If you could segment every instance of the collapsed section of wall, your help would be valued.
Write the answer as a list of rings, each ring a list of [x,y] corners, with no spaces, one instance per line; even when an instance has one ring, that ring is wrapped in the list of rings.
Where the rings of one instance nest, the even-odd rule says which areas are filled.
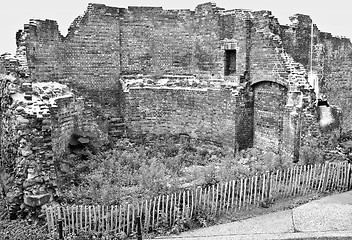
[[[11,218],[16,218],[19,210],[28,207],[38,207],[54,199],[58,192],[57,171],[56,167],[62,156],[68,149],[68,144],[74,131],[79,130],[94,134],[102,141],[107,140],[107,135],[101,130],[101,126],[92,118],[88,118],[84,110],[85,106],[83,99],[77,99],[67,86],[53,82],[30,82],[26,79],[15,77],[11,75],[0,75],[1,84],[0,133],[0,141],[1,157],[0,166],[5,168],[5,171],[14,177],[14,183],[6,196],[9,203]]]
[[[18,48],[25,48],[26,51],[31,80],[44,82],[51,81],[59,82],[73,88],[77,96],[81,96],[87,99],[85,102],[87,116],[83,119],[95,119],[106,124],[112,119],[121,118],[122,105],[123,101],[122,90],[119,82],[120,70],[120,33],[119,12],[118,8],[107,7],[104,5],[95,4],[89,5],[87,10],[83,16],[79,17],[71,24],[68,35],[64,37],[60,34],[56,21],[46,20],[31,20],[29,24],[26,24],[23,31],[18,32],[17,37],[17,42]],[[112,128],[111,132],[116,135],[122,134]]]
[[[55,21],[32,20],[17,36],[18,47],[25,50],[32,78],[44,81],[53,80],[64,82],[73,87],[78,94],[86,97],[85,107],[89,112],[84,119],[96,119],[106,127],[110,122],[108,133],[117,137],[123,134],[118,127],[123,125],[125,116],[132,132],[139,128],[144,132],[148,130],[159,132],[158,123],[169,122],[167,112],[156,110],[144,99],[161,102],[163,98],[168,99],[170,93],[164,89],[159,91],[147,89],[139,90],[131,89],[125,100],[118,77],[126,78],[140,74],[149,75],[154,80],[166,75],[187,75],[209,80],[229,81],[245,85],[250,84],[254,91],[254,108],[247,115],[251,124],[244,124],[242,131],[235,131],[234,139],[230,141],[230,136],[226,136],[224,141],[231,145],[235,142],[242,142],[237,139],[239,135],[249,136],[246,132],[254,132],[254,146],[266,150],[273,149],[277,152],[283,151],[292,156],[298,152],[303,134],[300,121],[296,114],[304,116],[316,115],[311,107],[316,101],[311,96],[314,90],[308,81],[307,76],[309,49],[309,38],[307,29],[310,19],[304,16],[293,17],[293,26],[280,26],[277,20],[269,11],[225,10],[217,7],[212,2],[198,5],[195,10],[165,10],[153,7],[130,7],[126,9],[110,7],[99,4],[89,4],[87,11],[73,22],[66,37],[61,36]],[[315,29],[313,61],[325,71],[324,76],[337,76],[348,67],[348,56],[343,54],[343,49],[349,49],[347,42],[343,43],[324,35],[317,40],[317,32]],[[220,133],[214,123],[224,124],[230,131],[237,127],[233,119],[226,122],[217,120],[215,114],[211,114],[203,107],[198,106],[193,109],[186,106],[173,99],[170,103],[172,111],[177,112],[177,108],[187,110],[192,117],[182,116],[194,126],[196,117],[190,113],[194,110],[210,127],[193,130],[184,123],[176,122],[169,124],[196,136],[217,141],[228,133]],[[135,116],[144,116],[139,107],[147,109],[153,118],[146,120],[142,118],[140,122],[133,120]],[[343,70],[334,70],[329,74],[329,62],[343,63]],[[216,107],[216,101],[222,101],[222,96],[212,96],[212,90],[206,90],[207,96],[205,102],[209,102],[209,97],[218,99],[211,103]],[[292,105],[292,95],[297,95],[301,100]],[[184,101],[192,103],[191,94],[187,93]],[[328,54],[323,54],[320,43],[324,43]],[[279,101],[275,106],[268,110],[271,101]],[[202,90],[193,91],[195,100]],[[148,93],[156,95],[156,99],[151,99]],[[307,106],[303,107],[304,100],[308,102]],[[170,131],[176,131],[174,127],[169,127]],[[204,116],[212,116],[211,121]],[[251,146],[244,141],[243,146]],[[129,107],[133,108],[136,112],[130,111]],[[182,91],[174,88],[175,92]]]
[[[329,101],[330,105],[337,105],[342,109],[343,115],[343,126],[344,130],[351,129],[351,121],[348,120],[351,118],[351,100],[352,60],[352,45],[350,39],[338,36],[334,36],[329,33],[321,32],[308,15],[297,14],[290,17],[291,23],[289,26],[281,26],[282,31],[281,36],[285,50],[291,55],[293,59],[301,64],[308,70],[312,69],[312,73],[317,76],[318,84],[320,88],[320,93],[326,95]]]

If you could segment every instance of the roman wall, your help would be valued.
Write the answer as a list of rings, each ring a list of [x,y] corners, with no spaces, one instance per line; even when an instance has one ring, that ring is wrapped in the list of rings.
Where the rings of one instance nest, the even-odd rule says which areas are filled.
[[[18,46],[26,46],[31,77],[39,81],[58,81],[70,84],[78,89],[83,88],[87,91],[100,91],[116,86],[117,79],[121,76],[139,74],[158,76],[187,74],[205,78],[224,78],[224,50],[237,50],[238,61],[235,74],[238,78],[249,67],[247,63],[249,56],[248,51],[250,30],[246,30],[250,25],[250,21],[246,21],[249,13],[241,10],[224,14],[220,14],[221,9],[210,3],[198,5],[195,11],[185,10],[166,10],[154,7],[130,7],[126,9],[110,7],[98,4],[90,4],[84,14],[74,20],[69,29],[67,36],[63,37],[58,30],[57,22],[50,20],[32,20],[17,35]]]
[[[55,20],[31,20],[16,35],[17,51],[15,57],[5,54],[0,56],[0,73],[13,75],[1,75],[0,142],[1,164],[14,171],[16,183],[8,196],[16,212],[22,200],[28,205],[37,206],[50,199],[57,191],[56,161],[67,151],[71,135],[77,130],[91,133],[103,142],[127,136],[132,137],[147,134],[187,134],[193,138],[218,144],[226,147],[242,149],[252,147],[281,154],[289,162],[297,162],[304,146],[316,145],[322,148],[333,148],[333,139],[339,136],[342,123],[346,129],[352,127],[347,119],[351,116],[350,101],[352,46],[349,40],[321,32],[314,26],[312,69],[317,73],[322,91],[329,97],[330,104],[340,104],[342,111],[336,107],[316,107],[314,89],[308,84],[307,75],[310,65],[310,17],[303,15],[294,15],[290,26],[281,26],[270,11],[225,10],[211,3],[197,5],[196,10],[164,10],[160,7],[132,7],[124,8],[110,7],[100,4],[89,4],[85,13],[74,20],[69,29],[67,36],[62,36]],[[179,75],[183,80],[190,75],[203,82],[195,87],[159,86],[156,80],[171,78]],[[122,82],[127,79],[135,79],[142,76],[153,83],[144,86],[123,88]]]
[[[166,133],[177,134],[187,134],[196,139],[214,142],[218,144],[232,148],[240,147],[240,149],[247,148],[252,146],[252,109],[253,105],[252,98],[249,96],[234,94],[230,90],[210,89],[161,88],[149,87],[144,88],[132,88],[126,93],[128,100],[127,110],[125,119],[129,130],[134,134],[138,135],[150,132],[156,134],[162,134]]]
[[[270,11],[225,10],[211,3],[197,5],[196,10],[164,10],[160,7],[137,7],[119,8],[96,4],[89,4],[87,11],[71,24],[68,35],[64,37],[59,33],[56,22],[49,20],[32,20],[17,37],[19,46],[25,46],[31,78],[43,81],[53,79],[68,84],[80,95],[85,96],[86,108],[90,109],[87,119],[95,117],[101,125],[106,126],[108,132],[116,137],[124,135],[124,121],[131,128],[138,125],[142,128],[143,122],[131,121],[129,106],[134,106],[139,96],[145,98],[146,94],[134,94],[135,90],[125,96],[118,79],[136,76],[142,74],[156,79],[166,75],[194,75],[200,79],[222,79],[243,84],[250,83],[254,91],[254,146],[266,149],[271,148],[281,152],[279,145],[291,146],[294,142],[284,138],[295,133],[287,124],[293,127],[290,113],[293,109],[285,107],[285,98],[289,92],[307,87],[307,74],[309,51],[309,17],[302,15],[292,16],[292,26],[281,26]],[[342,64],[331,57],[338,59],[341,54],[337,52],[326,54],[332,48],[344,49],[349,45],[321,33],[316,28],[315,33],[316,46],[324,45],[324,51],[314,51],[314,59],[325,72],[335,77],[345,70],[327,71],[327,61],[336,62],[336,66]],[[268,114],[280,116],[279,124],[263,127]],[[280,99],[276,112],[263,111],[270,101]],[[164,90],[153,89],[153,95],[165,94]],[[172,101],[178,102],[178,98],[168,101],[172,106]],[[150,92],[150,90],[142,89],[138,91]],[[277,83],[268,87],[269,82]],[[146,125],[145,129],[155,129]],[[286,147],[291,151],[294,147]],[[200,94],[194,90],[195,95]],[[232,61],[229,65],[228,58]]]
[[[94,118],[87,118],[84,99],[76,98],[67,86],[53,82],[32,82],[28,79],[19,77],[15,74],[9,75],[0,75],[1,90],[0,101],[1,105],[0,110],[0,150],[1,155],[0,166],[5,168],[6,172],[14,176],[14,183],[7,194],[11,218],[15,218],[23,203],[27,206],[34,208],[54,199],[58,192],[57,166],[63,155],[68,149],[68,144],[74,131],[79,130],[95,134],[102,141],[107,140],[107,132],[102,130],[102,126],[97,123]]]
[[[287,98],[287,90],[285,87],[273,82],[262,82],[254,86],[254,127],[253,131],[255,132],[254,137],[254,145],[267,151],[280,152],[282,145],[282,141],[283,121],[283,117],[285,113],[285,109]]]
[[[291,22],[290,26],[282,26],[281,36],[285,50],[292,56],[294,60],[304,65],[308,71],[312,65],[312,70],[318,75],[321,92],[326,95],[330,104],[338,106],[342,109],[343,115],[343,128],[346,130],[351,129],[352,125],[350,120],[351,116],[351,95],[350,91],[352,82],[352,45],[349,38],[334,36],[330,33],[320,31],[313,21],[313,50],[311,53],[311,28],[312,20],[308,15],[296,14],[290,18]],[[312,64],[309,57],[312,56]]]

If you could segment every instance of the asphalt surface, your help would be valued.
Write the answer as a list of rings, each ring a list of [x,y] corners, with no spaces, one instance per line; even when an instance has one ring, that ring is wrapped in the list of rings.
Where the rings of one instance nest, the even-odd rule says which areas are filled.
[[[333,195],[316,200],[310,202],[292,209],[259,216],[243,220],[185,232],[178,235],[172,235],[165,237],[157,237],[158,240],[164,239],[173,240],[181,239],[194,240],[207,240],[211,239],[218,240],[227,240],[231,239],[235,240],[239,239],[244,240],[251,239],[255,240],[270,239],[322,239],[326,240],[331,239],[352,239],[352,191]]]

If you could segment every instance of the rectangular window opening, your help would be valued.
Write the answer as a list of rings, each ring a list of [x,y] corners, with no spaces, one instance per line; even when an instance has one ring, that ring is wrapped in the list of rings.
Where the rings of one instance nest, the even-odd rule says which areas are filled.
[[[236,50],[225,50],[225,76],[228,76],[234,73],[236,73]]]

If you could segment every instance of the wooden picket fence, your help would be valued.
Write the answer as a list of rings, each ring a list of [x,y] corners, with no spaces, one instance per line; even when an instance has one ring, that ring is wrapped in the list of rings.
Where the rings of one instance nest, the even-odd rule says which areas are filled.
[[[267,201],[282,199],[294,196],[298,196],[327,191],[345,191],[351,189],[352,184],[350,179],[351,169],[351,163],[328,163],[303,166],[297,166],[287,169],[279,170],[238,180],[221,183],[203,188],[199,187],[192,190],[181,191],[170,195],[164,195],[138,202],[116,206],[70,206],[50,207],[46,209],[47,224],[49,231],[57,231],[58,219],[62,222],[64,236],[80,232],[91,231],[99,233],[105,233],[110,232],[119,233],[123,232],[129,235],[136,232],[136,219],[139,215],[141,227],[146,231],[151,231],[161,226],[172,226],[182,219],[190,219],[200,213],[210,216],[218,216],[230,212],[234,212],[251,207],[255,207]]]

